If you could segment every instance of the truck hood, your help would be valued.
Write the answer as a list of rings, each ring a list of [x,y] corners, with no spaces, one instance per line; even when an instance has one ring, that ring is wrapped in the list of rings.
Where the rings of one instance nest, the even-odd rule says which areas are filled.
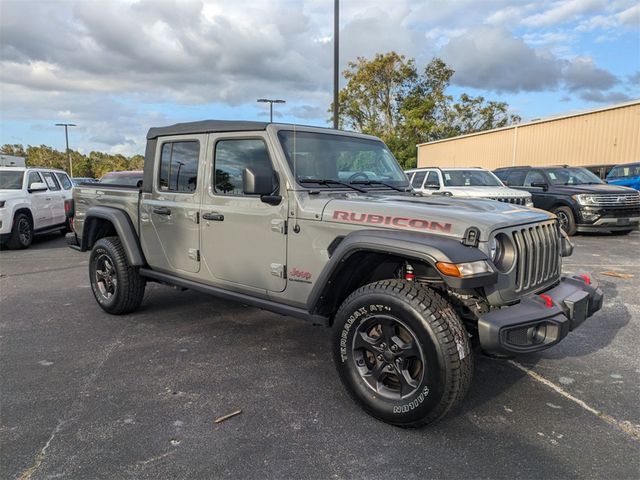
[[[338,223],[357,224],[366,227],[397,229],[433,233],[462,238],[469,227],[477,227],[480,231],[481,240],[486,240],[490,232],[501,228],[548,220],[555,217],[550,213],[540,210],[489,200],[434,196],[425,197],[402,195],[375,196],[347,195],[329,200],[324,207],[321,217],[323,221]]]
[[[563,193],[568,194],[622,194],[637,193],[634,189],[623,186],[608,184],[586,184],[582,185],[557,185],[552,187]]]
[[[516,198],[529,197],[531,195],[527,192],[520,191],[506,187],[493,187],[489,186],[485,187],[473,186],[464,186],[462,187],[444,187],[444,190],[451,192],[455,196],[463,196],[479,198],[486,197],[512,197]]]

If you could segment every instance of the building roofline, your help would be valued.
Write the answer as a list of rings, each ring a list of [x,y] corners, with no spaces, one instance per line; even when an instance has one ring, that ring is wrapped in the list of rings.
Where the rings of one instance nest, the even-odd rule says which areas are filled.
[[[604,111],[627,107],[636,105],[640,105],[640,98],[621,103],[598,108],[565,114],[563,114],[535,120],[524,123],[516,124],[484,131],[443,139],[417,144],[417,147],[434,144],[447,142],[464,138],[488,134],[500,131],[526,127],[532,125],[555,121],[568,118],[592,114]]]

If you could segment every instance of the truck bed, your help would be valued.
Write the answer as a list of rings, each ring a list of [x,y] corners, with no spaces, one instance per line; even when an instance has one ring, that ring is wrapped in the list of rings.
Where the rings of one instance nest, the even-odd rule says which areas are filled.
[[[90,184],[82,184],[74,188],[73,195],[75,206],[74,229],[77,232],[82,232],[87,211],[92,207],[114,207],[125,211],[129,215],[137,233],[138,229],[138,207],[140,192],[138,188],[130,186],[101,184],[97,183]]]

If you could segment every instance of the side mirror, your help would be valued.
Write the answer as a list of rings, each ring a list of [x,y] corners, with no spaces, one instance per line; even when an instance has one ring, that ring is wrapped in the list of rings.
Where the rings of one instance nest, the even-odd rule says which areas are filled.
[[[547,191],[549,187],[547,183],[545,182],[533,182],[532,184],[531,182],[531,187],[537,188],[541,188],[543,191]]]
[[[28,189],[29,194],[30,193],[31,193],[43,191],[49,190],[48,189],[47,185],[43,182],[32,182]]]
[[[266,203],[273,205],[277,205],[281,202],[282,197],[274,194],[277,182],[274,181],[275,177],[274,171],[270,168],[258,167],[252,167],[243,169],[243,191],[245,195],[260,195],[261,200]]]

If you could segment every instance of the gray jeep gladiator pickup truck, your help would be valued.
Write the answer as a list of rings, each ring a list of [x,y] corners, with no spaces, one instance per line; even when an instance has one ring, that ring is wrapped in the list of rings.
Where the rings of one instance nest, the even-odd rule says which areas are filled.
[[[74,248],[90,252],[89,273],[92,290],[99,305],[110,314],[124,314],[136,310],[142,302],[146,283],[152,281],[195,290],[332,327],[332,352],[339,375],[350,396],[374,417],[399,426],[418,426],[441,419],[467,393],[473,370],[472,344],[494,355],[528,353],[554,346],[602,306],[602,292],[588,275],[561,276],[562,257],[571,254],[572,246],[552,213],[490,200],[413,195],[406,177],[386,145],[376,137],[321,128],[253,122],[201,121],[148,130],[142,188],[94,184],[79,185],[74,191],[74,231],[67,238]]]

